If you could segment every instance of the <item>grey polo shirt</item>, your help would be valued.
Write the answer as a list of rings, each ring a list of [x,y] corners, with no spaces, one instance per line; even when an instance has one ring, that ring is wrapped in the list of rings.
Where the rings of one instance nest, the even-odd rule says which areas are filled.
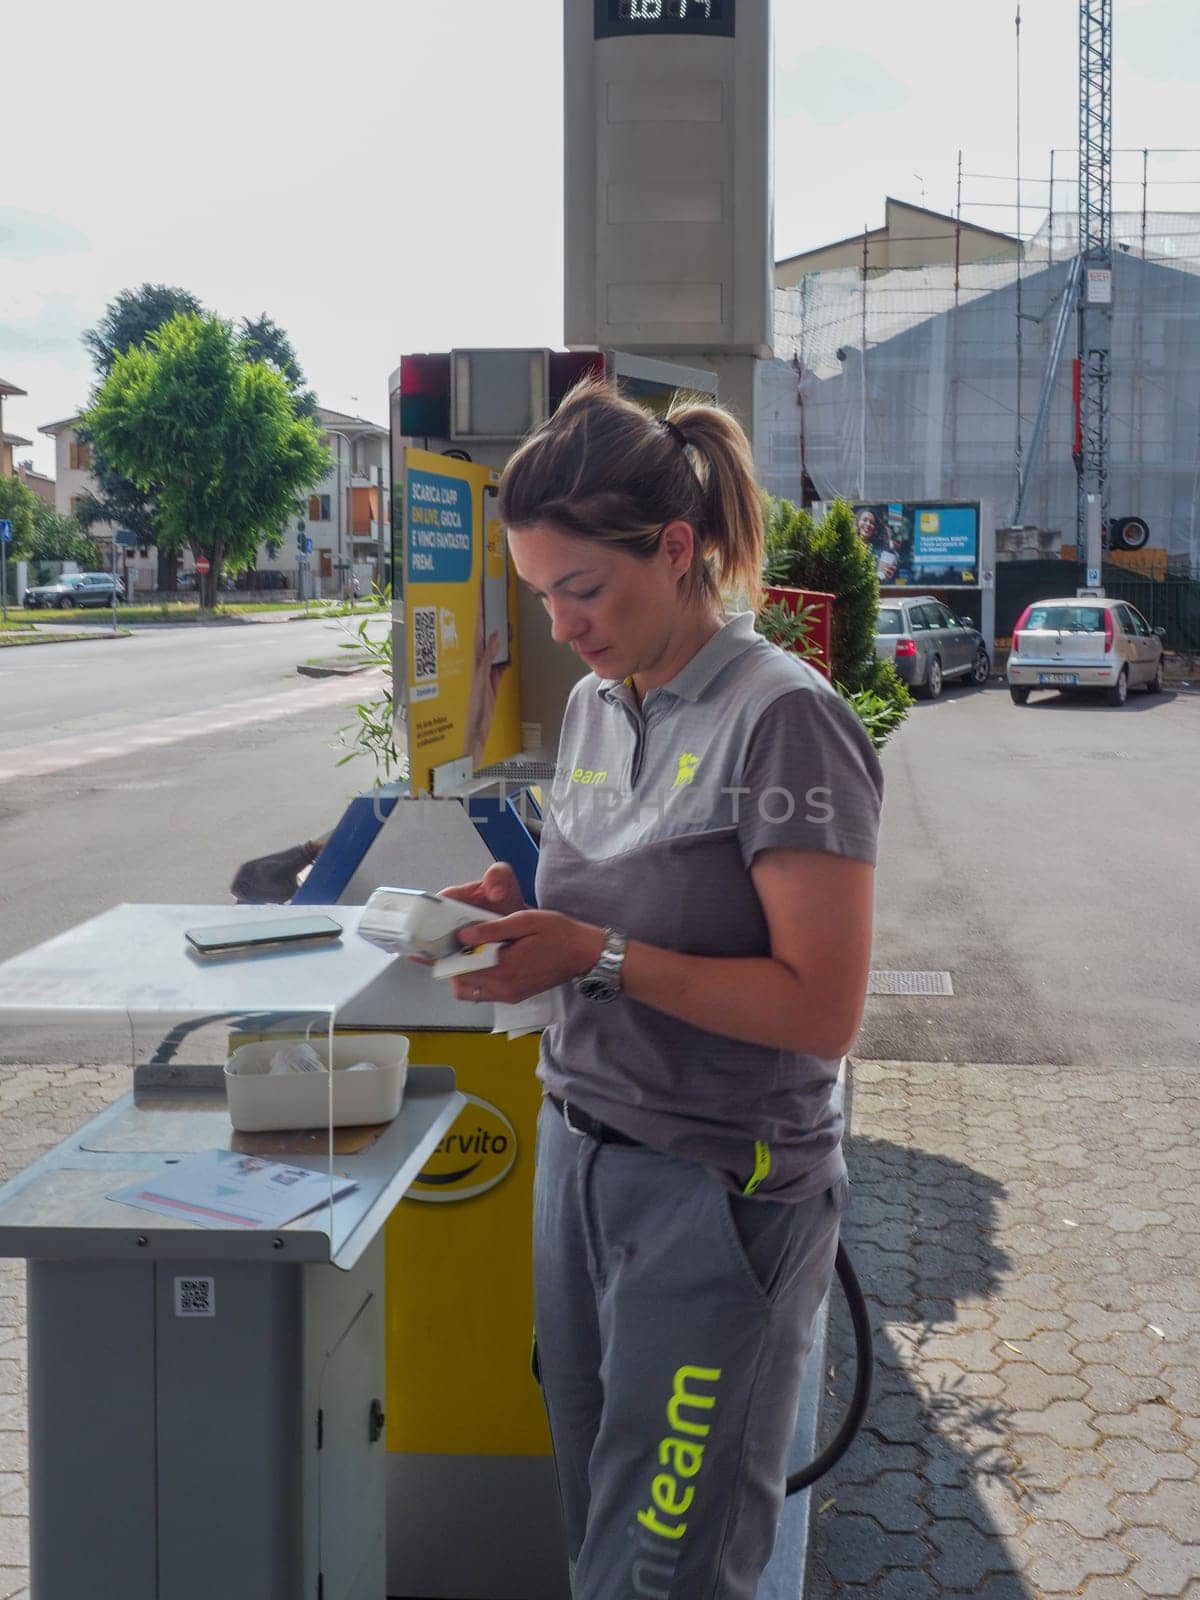
[[[587,676],[574,687],[564,717],[557,771],[544,823],[537,879],[538,905],[595,924],[617,927],[639,942],[705,957],[763,957],[771,954],[767,925],[748,870],[758,853],[775,847],[823,851],[874,863],[883,785],[881,767],[858,717],[815,669],[756,635],[751,612],[733,617],[668,684],[649,693],[640,707],[628,684]],[[566,986],[566,1017],[543,1034],[539,1072],[547,1090],[649,1146],[712,1166],[731,1189],[796,1201],[824,1189],[844,1174],[841,1115],[831,1105],[839,1061],[746,1043],[689,1025],[622,995],[608,1005],[588,1002]]]

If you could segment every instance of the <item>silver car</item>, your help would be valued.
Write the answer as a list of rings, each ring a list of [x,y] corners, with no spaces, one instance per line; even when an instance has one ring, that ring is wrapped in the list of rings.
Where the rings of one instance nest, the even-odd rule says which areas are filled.
[[[987,682],[992,667],[983,637],[971,622],[958,618],[943,604],[927,594],[901,597],[890,596],[880,602],[875,643],[879,660],[892,660],[902,681],[927,698],[938,698],[946,681],[965,680],[979,686]]]
[[[110,574],[85,572],[64,575],[48,583],[31,587],[25,590],[22,603],[26,609],[52,608],[59,609],[93,606],[112,606],[114,583],[118,602],[125,602],[125,588],[120,578],[114,579]]]
[[[1163,628],[1151,628],[1137,609],[1125,601],[1089,596],[1039,601],[1025,609],[1014,628],[1006,676],[1014,703],[1024,705],[1035,687],[1070,692],[1104,689],[1112,705],[1124,705],[1129,689],[1141,684],[1154,695],[1163,688]]]

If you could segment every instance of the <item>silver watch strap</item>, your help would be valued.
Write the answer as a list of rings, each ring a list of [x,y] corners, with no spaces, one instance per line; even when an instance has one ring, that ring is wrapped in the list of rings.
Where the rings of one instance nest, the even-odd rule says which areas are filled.
[[[627,936],[622,932],[613,928],[605,928],[605,937],[602,949],[593,971],[608,976],[613,976],[619,979],[625,957],[628,941]]]

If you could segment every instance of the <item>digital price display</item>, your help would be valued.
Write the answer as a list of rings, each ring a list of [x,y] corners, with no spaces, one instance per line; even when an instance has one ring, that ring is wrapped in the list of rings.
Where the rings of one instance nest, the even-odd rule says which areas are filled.
[[[595,38],[648,35],[692,35],[722,37],[733,37],[735,0],[595,0]]]

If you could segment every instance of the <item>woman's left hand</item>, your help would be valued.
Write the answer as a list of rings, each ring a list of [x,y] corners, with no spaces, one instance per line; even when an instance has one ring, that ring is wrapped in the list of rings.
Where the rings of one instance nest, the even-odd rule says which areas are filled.
[[[599,958],[604,944],[604,930],[551,911],[523,910],[501,919],[459,929],[459,942],[468,947],[497,942],[504,944],[497,965],[451,979],[456,999],[478,1003],[515,1003],[551,989],[589,970]]]

